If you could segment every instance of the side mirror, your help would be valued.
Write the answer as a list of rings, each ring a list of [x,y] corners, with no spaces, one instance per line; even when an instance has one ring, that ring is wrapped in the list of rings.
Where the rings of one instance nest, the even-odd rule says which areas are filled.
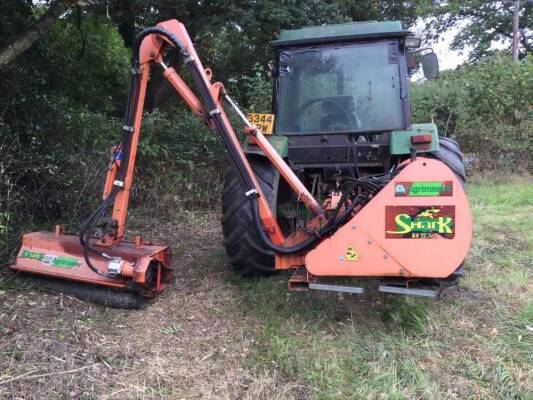
[[[439,68],[438,59],[435,53],[432,51],[427,53],[422,56],[422,65],[424,77],[429,80],[438,78],[439,74]]]

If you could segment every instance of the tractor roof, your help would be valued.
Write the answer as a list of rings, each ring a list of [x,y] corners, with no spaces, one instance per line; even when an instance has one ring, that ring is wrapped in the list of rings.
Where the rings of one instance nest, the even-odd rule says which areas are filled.
[[[411,32],[402,28],[400,21],[395,21],[379,22],[372,21],[368,22],[361,22],[305,27],[300,29],[290,30],[281,30],[279,39],[272,41],[271,44],[274,48],[280,47],[337,42],[351,40],[372,39],[390,37],[403,37],[411,34]]]

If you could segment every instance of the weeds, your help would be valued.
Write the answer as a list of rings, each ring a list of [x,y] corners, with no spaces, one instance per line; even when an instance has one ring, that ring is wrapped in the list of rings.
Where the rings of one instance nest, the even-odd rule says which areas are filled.
[[[175,335],[181,332],[182,332],[183,329],[181,324],[177,323],[173,324],[174,325],[164,327],[160,329],[160,332],[166,335]]]
[[[533,186],[523,179],[497,185],[483,179],[468,188],[474,218],[475,234],[473,247],[465,264],[467,272],[458,289],[441,301],[416,298],[379,295],[356,296],[319,293],[286,293],[286,276],[248,282],[237,282],[244,292],[248,309],[261,323],[258,343],[249,362],[251,367],[278,371],[289,380],[301,382],[309,389],[310,397],[318,399],[343,399],[347,398],[386,399],[420,398],[427,399],[453,398],[524,399],[531,393],[533,377],[532,338],[533,314],[531,277],[532,239],[529,230],[533,222]]]

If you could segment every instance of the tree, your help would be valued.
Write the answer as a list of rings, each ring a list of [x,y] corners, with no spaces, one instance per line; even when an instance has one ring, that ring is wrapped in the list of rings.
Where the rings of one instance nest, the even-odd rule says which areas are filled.
[[[88,8],[95,12],[108,14],[113,22],[117,25],[126,45],[131,48],[137,30],[153,25],[160,21],[175,18],[184,23],[205,65],[213,67],[216,78],[226,84],[231,83],[233,93],[240,93],[240,100],[247,104],[248,96],[240,78],[244,76],[255,77],[254,64],[265,65],[272,57],[272,51],[269,46],[274,34],[283,29],[293,29],[305,26],[371,20],[401,20],[405,28],[413,25],[422,9],[427,10],[434,0],[362,0],[355,2],[351,0],[326,1],[320,0],[173,0],[156,0],[148,2],[137,0],[115,0],[108,1],[94,0]],[[165,82],[159,83],[156,78],[152,83],[152,87],[158,95],[149,97],[156,99],[154,106],[163,108],[168,96],[160,96],[166,86]]]
[[[494,52],[492,45],[501,42],[511,43],[513,34],[512,21],[515,1],[511,0],[488,1],[484,0],[441,0],[437,6],[427,13],[433,18],[428,21],[426,28],[430,39],[438,39],[443,33],[456,26],[464,26],[454,38],[450,47],[455,50],[463,50],[468,47],[473,47],[469,57],[471,62]],[[523,0],[521,8],[519,30],[521,34],[519,53],[519,59],[533,51],[533,10],[533,2],[529,0]]]
[[[0,68],[13,61],[14,59],[27,50],[41,37],[48,31],[59,18],[70,6],[70,2],[62,0],[54,0],[51,1],[47,10],[38,20],[7,43],[0,51]]]

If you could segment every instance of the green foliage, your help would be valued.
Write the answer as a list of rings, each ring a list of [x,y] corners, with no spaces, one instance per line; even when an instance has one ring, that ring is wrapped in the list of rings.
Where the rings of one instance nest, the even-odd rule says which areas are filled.
[[[471,47],[470,60],[476,60],[494,52],[492,45],[503,42],[510,43],[512,36],[512,18],[514,7],[514,1],[460,0],[437,0],[426,12],[435,18],[429,19],[426,27],[430,38],[437,38],[445,32],[454,27],[458,26],[462,27],[452,42],[451,49],[462,50]],[[529,1],[521,1],[521,14],[519,27],[523,32],[520,44],[521,58],[533,52],[533,36],[530,28],[533,24],[533,3]]]
[[[5,69],[0,84],[0,172],[0,209],[2,230],[0,242],[0,257],[3,261],[16,248],[20,233],[40,227],[50,228],[54,222],[66,223],[76,220],[75,228],[83,215],[93,207],[98,199],[95,195],[101,190],[102,176],[106,169],[108,149],[119,135],[121,123],[115,105],[126,93],[129,59],[129,51],[125,49],[116,29],[105,19],[98,17],[85,19],[82,25],[87,44],[83,55],[80,34],[70,14],[62,19],[33,47]]]
[[[241,78],[242,86],[248,100],[248,108],[250,112],[270,113],[271,109],[272,89],[272,83],[266,75],[264,68],[259,63],[255,63],[252,70],[252,75],[246,75]]]
[[[123,41],[117,30],[103,17],[89,15],[82,18],[80,27],[72,14],[56,23],[37,49],[37,58],[30,54],[32,61],[29,73],[39,78],[39,89],[44,92],[60,92],[77,104],[87,104],[91,110],[110,111],[124,103],[129,74],[130,56],[130,51],[124,47]]]
[[[29,26],[32,21],[32,11],[31,2],[28,2],[16,0],[4,0],[2,3],[2,13],[0,13],[0,47],[5,46],[10,38],[24,31]]]
[[[144,115],[139,146],[137,176],[138,182],[135,189],[134,205],[144,205],[160,215],[170,211],[175,212],[176,208],[190,208],[211,206],[217,199],[224,169],[217,168],[218,161],[224,156],[222,150],[218,145],[217,136],[198,121],[188,109],[179,108],[163,112],[156,110]]]
[[[246,83],[240,79],[244,76],[254,76],[255,63],[264,66],[273,58],[269,43],[280,29],[298,28],[304,26],[371,20],[401,20],[405,27],[412,26],[422,10],[426,10],[433,0],[420,0],[414,1],[392,0],[383,1],[369,0],[350,1],[346,0],[329,1],[309,0],[294,0],[281,2],[272,0],[248,1],[243,0],[191,1],[158,1],[144,2],[136,0],[125,2],[111,2],[95,1],[90,11],[104,16],[106,11],[117,24],[127,46],[132,46],[136,26],[139,30],[167,19],[176,18],[185,24],[199,54],[205,65],[213,68],[215,78],[228,86],[232,93],[239,93],[238,99],[243,105],[249,102],[248,94],[245,89]]]
[[[458,138],[465,152],[471,152],[479,155],[482,166],[492,168],[503,166],[514,166],[524,170],[530,168],[530,155],[533,151],[533,139],[531,135],[533,127],[533,112],[530,94],[533,90],[533,57],[527,57],[518,63],[513,62],[508,56],[496,55],[469,66],[463,66],[455,71],[445,71],[438,80],[413,85],[410,94],[414,122],[424,122],[433,121],[438,125],[440,134]]]

